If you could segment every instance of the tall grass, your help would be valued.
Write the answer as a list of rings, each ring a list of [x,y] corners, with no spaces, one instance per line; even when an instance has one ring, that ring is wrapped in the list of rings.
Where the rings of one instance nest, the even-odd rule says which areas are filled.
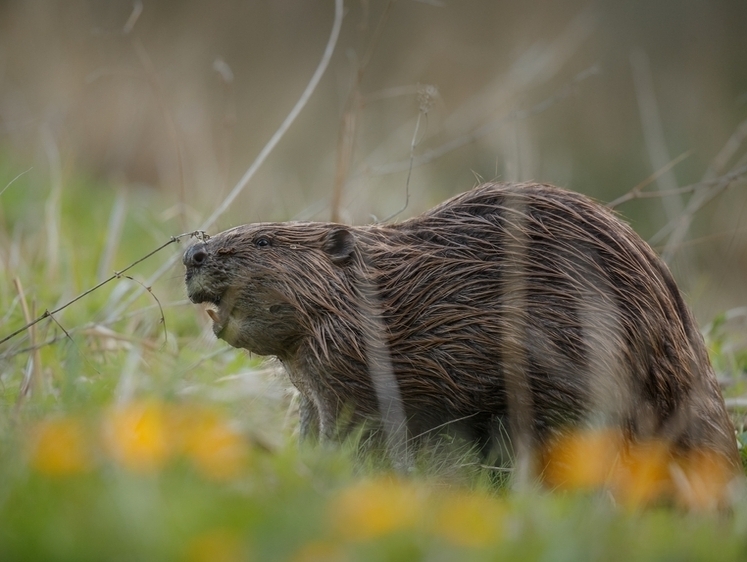
[[[650,506],[585,485],[549,491],[531,487],[517,494],[496,483],[496,474],[475,464],[468,451],[420,459],[411,478],[401,480],[376,463],[358,459],[359,446],[297,448],[292,395],[278,370],[206,336],[208,320],[184,299],[180,268],[176,266],[114,322],[105,320],[114,296],[133,282],[125,279],[94,292],[36,327],[33,353],[28,331],[0,349],[3,409],[0,414],[0,554],[6,560],[76,560],[127,559],[150,560],[327,560],[658,559],[740,560],[746,555],[747,511],[739,500],[729,514]],[[3,333],[26,323],[19,287],[30,310],[49,309],[94,285],[103,260],[121,269],[167,239],[176,222],[158,220],[169,203],[154,193],[131,194],[123,211],[115,190],[69,174],[64,178],[58,201],[60,218],[53,241],[59,260],[54,268],[48,259],[50,237],[43,221],[30,221],[38,202],[33,173],[2,194],[0,307]],[[733,318],[724,316],[707,329],[717,365],[740,393],[747,360]],[[614,437],[598,436],[563,446],[565,469],[572,458],[584,475]],[[148,276],[168,255],[158,255],[130,272],[138,281]],[[26,376],[40,377],[24,394],[21,389]],[[10,180],[14,175],[6,165],[2,174]],[[117,253],[110,255],[115,236]],[[121,223],[109,218],[121,213]]]

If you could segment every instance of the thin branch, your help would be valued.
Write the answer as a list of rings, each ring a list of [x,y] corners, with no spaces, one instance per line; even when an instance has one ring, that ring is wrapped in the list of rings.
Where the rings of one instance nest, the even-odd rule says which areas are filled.
[[[615,208],[621,204],[633,199],[645,199],[684,194],[697,192],[702,189],[710,187],[717,187],[706,200],[700,200],[698,205],[693,212],[697,212],[703,206],[724,189],[728,187],[734,182],[747,175],[747,165],[735,169],[735,170],[729,173],[714,179],[706,180],[671,190],[666,191],[648,192],[642,192],[637,186],[629,192],[607,204],[608,208]],[[675,220],[661,229],[649,242],[652,245],[656,244],[674,228]],[[649,181],[649,177],[640,184],[643,188]],[[674,160],[672,164],[677,164]],[[637,193],[633,193],[637,188]]]
[[[153,298],[155,300],[160,312],[160,321],[163,326],[164,334],[164,341],[163,345],[165,346],[168,341],[168,335],[164,311],[159,299],[157,297],[153,292],[151,287],[144,284],[131,276],[127,275],[122,275],[120,276],[130,280],[138,284],[146,290]]]
[[[660,243],[664,238],[677,229],[682,229],[685,224],[689,224],[693,215],[724,190],[729,187],[736,181],[747,175],[747,164],[719,177],[704,181],[681,188],[679,191],[684,192],[691,191],[695,193],[688,203],[684,213],[682,216],[671,221],[657,232],[649,241],[650,244],[655,245]],[[665,254],[671,255],[671,247],[669,253],[665,248]],[[708,190],[709,187],[713,189]]]
[[[359,78],[359,82],[366,69],[371,60],[380,40],[385,25],[388,20],[394,0],[389,0],[380,19],[375,29],[367,50],[362,60],[358,70]]]
[[[80,294],[65,304],[51,311],[46,310],[43,314],[0,340],[0,345],[6,342],[25,330],[30,328],[45,319],[59,312],[91,293],[97,290],[108,283],[123,276],[124,273],[155,254],[166,247],[184,237],[191,236],[206,237],[204,231],[193,231],[195,232],[181,234],[173,237],[168,241],[146,255],[132,263],[124,269],[113,274],[93,287]]]
[[[662,174],[666,173],[693,153],[692,149],[683,153],[652,174],[625,194],[624,194],[606,205],[612,209],[628,201],[639,198],[662,197],[670,195],[684,193],[683,189],[677,188],[673,190],[660,190],[654,193],[650,192],[642,193],[643,189],[658,179]]]
[[[33,346],[29,346],[0,354],[0,361],[3,361],[54,344],[70,335],[71,336],[79,333],[90,336],[101,336],[92,331],[98,328],[107,326],[118,320],[125,320],[159,307],[155,304],[142,307],[128,313],[119,318],[100,322],[89,322],[75,327],[69,330],[63,330],[66,335],[57,335],[50,338]],[[124,341],[135,341],[135,339],[120,334],[112,333],[107,337]],[[183,300],[170,302],[165,306],[180,306],[191,305],[190,300]],[[138,340],[143,345],[148,346],[148,343]],[[50,316],[51,319],[56,322],[61,327],[54,317]]]
[[[697,190],[690,199],[686,208],[681,217],[672,220],[653,238],[659,241],[659,236],[665,236],[669,235],[669,239],[663,252],[662,256],[665,261],[669,261],[681,245],[688,231],[695,212],[700,209],[725,187],[715,189],[716,194],[706,189]],[[747,120],[744,120],[739,126],[716,157],[707,171],[703,179],[708,180],[712,179],[721,172],[740,147],[747,137]],[[744,164],[744,158],[734,166]]]
[[[418,117],[411,142],[410,153],[410,165],[408,169],[408,173],[405,186],[405,201],[403,206],[398,210],[382,221],[381,222],[387,222],[394,218],[406,210],[409,204],[410,193],[409,189],[412,170],[412,166],[414,159],[415,148],[417,144],[417,137],[420,127],[421,118],[425,115],[427,116],[427,113],[420,111]]]

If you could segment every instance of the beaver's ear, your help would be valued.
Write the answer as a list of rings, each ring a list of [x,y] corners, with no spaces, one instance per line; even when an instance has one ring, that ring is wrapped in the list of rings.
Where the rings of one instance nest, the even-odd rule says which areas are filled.
[[[322,247],[323,251],[327,253],[333,263],[337,265],[342,265],[348,261],[352,256],[355,248],[356,242],[354,236],[348,229],[337,227],[330,230],[325,236]]]

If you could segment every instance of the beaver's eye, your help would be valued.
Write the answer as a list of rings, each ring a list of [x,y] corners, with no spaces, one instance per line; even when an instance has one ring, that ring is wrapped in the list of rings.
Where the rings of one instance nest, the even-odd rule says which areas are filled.
[[[255,245],[260,248],[267,247],[271,244],[270,243],[269,240],[265,237],[260,237],[255,241]]]

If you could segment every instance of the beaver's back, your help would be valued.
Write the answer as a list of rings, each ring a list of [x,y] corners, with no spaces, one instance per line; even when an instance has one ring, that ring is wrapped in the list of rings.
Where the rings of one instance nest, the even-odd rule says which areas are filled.
[[[684,449],[697,445],[716,449],[735,459],[734,434],[700,335],[667,268],[645,242],[611,212],[583,196],[545,185],[487,184],[451,199],[425,214],[397,225],[371,228],[361,234],[361,255],[367,266],[386,329],[386,341],[412,433],[419,434],[455,419],[472,438],[488,441],[495,426],[529,421],[533,439],[543,442],[558,428],[583,421],[621,426],[630,437],[666,437]],[[510,409],[522,409],[521,415],[511,416]]]

